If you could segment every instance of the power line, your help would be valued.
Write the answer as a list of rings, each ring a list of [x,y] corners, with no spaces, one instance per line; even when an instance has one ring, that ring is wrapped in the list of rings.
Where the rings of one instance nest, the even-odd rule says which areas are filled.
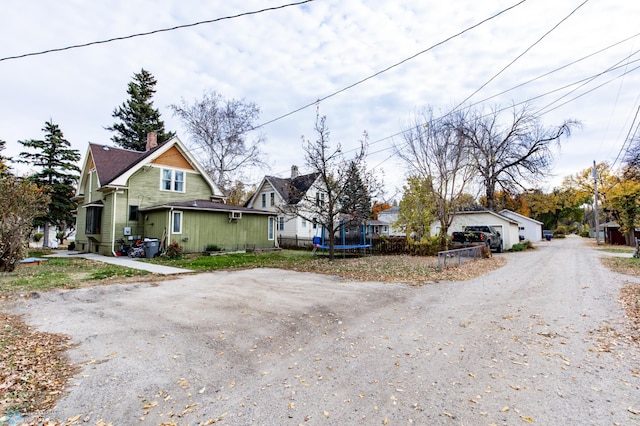
[[[68,46],[60,48],[49,49],[42,51],[23,54],[0,58],[0,62],[28,57],[42,55],[57,52],[80,48],[96,45],[103,44],[140,37],[147,36],[159,33],[166,32],[208,24],[231,19],[282,9],[289,7],[302,5],[316,0],[304,0],[295,3],[291,3],[262,9],[208,20],[166,28],[154,30],[147,32],[137,33],[125,36],[117,37],[96,41]]]
[[[477,89],[455,107],[452,110],[456,110],[489,84],[491,82],[501,74],[518,60],[526,54],[552,32],[568,19],[590,0],[586,0],[579,5],[573,10],[565,17],[544,34],[536,41],[519,55],[515,58],[499,71],[495,74],[486,82]]]
[[[273,123],[308,108],[318,104],[320,102],[335,96],[350,89],[376,77],[413,59],[432,50],[437,47],[458,37],[487,22],[492,20],[526,2],[528,0],[522,0],[517,3],[459,32],[425,49],[386,68],[360,80],[343,88],[294,110],[258,125],[254,129],[260,128]]]
[[[625,145],[629,144],[629,146],[630,146],[633,139],[631,135],[632,130],[640,112],[640,105],[639,105],[636,111],[635,115],[628,132],[624,142],[619,152],[611,166],[611,169],[613,169],[615,165],[620,158],[621,157],[622,153],[625,149]]]

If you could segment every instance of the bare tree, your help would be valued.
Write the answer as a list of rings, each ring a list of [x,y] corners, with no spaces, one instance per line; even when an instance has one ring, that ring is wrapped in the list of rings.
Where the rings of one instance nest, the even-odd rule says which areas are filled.
[[[539,117],[532,113],[526,104],[521,109],[511,108],[511,117],[507,120],[502,120],[501,110],[494,108],[488,115],[479,110],[471,112],[468,119],[458,128],[463,133],[468,144],[474,168],[485,190],[487,208],[491,210],[495,209],[495,195],[497,187],[512,193],[520,189],[527,189],[526,184],[533,184],[548,173],[553,159],[551,144],[560,142],[561,136],[569,137],[573,128],[580,125],[578,121],[568,120],[556,127],[547,128],[542,125]]]
[[[473,170],[464,136],[459,130],[466,117],[463,113],[455,113],[440,119],[434,118],[432,109],[426,109],[421,112],[417,113],[411,126],[404,133],[404,143],[394,145],[396,153],[408,165],[410,175],[420,176],[431,192],[435,206],[435,215],[440,224],[440,245],[445,246],[449,228],[452,222],[454,214],[458,208],[459,202],[467,199],[463,196],[473,177]]]
[[[365,138],[360,143],[360,147],[351,159],[346,159],[339,143],[334,149],[329,145],[330,133],[326,123],[326,117],[317,115],[314,129],[317,134],[317,138],[314,142],[303,139],[303,146],[306,164],[317,176],[315,184],[301,196],[301,200],[296,206],[290,206],[289,214],[293,214],[324,228],[328,237],[329,249],[329,260],[333,260],[335,256],[335,247],[334,236],[340,229],[344,212],[352,212],[354,206],[343,205],[344,200],[353,199],[346,192],[350,190],[349,179],[353,177],[353,170],[360,170],[360,176],[363,186],[370,189],[375,187],[375,180],[371,174],[364,171],[364,163],[368,141],[365,132]]]
[[[241,180],[243,171],[250,167],[266,165],[263,159],[265,155],[261,148],[266,139],[261,133],[257,133],[254,129],[260,113],[259,107],[254,103],[243,100],[226,99],[214,91],[204,92],[202,99],[189,103],[183,99],[180,105],[170,105],[174,115],[181,118],[191,138],[191,142],[198,148],[195,153],[215,182],[226,194],[234,181]]]

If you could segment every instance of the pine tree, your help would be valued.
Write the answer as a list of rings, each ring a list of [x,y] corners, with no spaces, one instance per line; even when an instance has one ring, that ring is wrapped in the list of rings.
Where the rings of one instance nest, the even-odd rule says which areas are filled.
[[[47,213],[43,216],[36,218],[35,225],[44,225],[44,246],[49,246],[49,227],[52,223],[60,230],[65,232],[74,229],[75,223],[73,212],[78,204],[72,200],[75,193],[74,188],[78,178],[79,168],[77,164],[81,157],[78,150],[70,148],[71,144],[65,138],[59,126],[48,120],[42,130],[45,134],[44,140],[34,140],[18,141],[26,148],[34,150],[36,152],[21,152],[19,162],[29,164],[39,171],[28,177],[39,187],[44,188],[51,198],[48,207]]]
[[[358,165],[355,161],[350,161],[347,171],[347,176],[340,199],[341,211],[347,218],[347,228],[356,230],[362,223],[370,218],[372,213],[371,204],[371,196],[368,187],[363,180],[361,171]]]
[[[6,143],[4,140],[0,140],[0,173],[0,177],[9,174],[9,169],[8,162],[10,158],[3,156],[1,153],[6,147]]]
[[[153,107],[152,98],[156,91],[154,86],[158,83],[154,76],[143,68],[139,73],[135,73],[133,79],[128,85],[127,93],[131,97],[114,111],[111,116],[121,121],[105,129],[115,132],[111,140],[118,145],[124,148],[140,151],[145,151],[148,132],[156,132],[158,143],[162,143],[175,136],[175,132],[165,132],[164,123],[160,118],[159,110]]]

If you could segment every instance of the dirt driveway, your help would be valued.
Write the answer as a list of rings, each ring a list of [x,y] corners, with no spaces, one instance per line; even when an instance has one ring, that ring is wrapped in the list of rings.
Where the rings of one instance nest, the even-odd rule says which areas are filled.
[[[95,425],[100,419],[118,425],[199,424],[258,425],[336,424],[507,425],[524,424],[640,425],[640,351],[616,334],[625,328],[623,312],[616,298],[626,277],[607,271],[597,259],[601,255],[577,238],[541,243],[538,250],[508,255],[508,266],[468,282],[441,282],[418,287],[391,284],[346,282],[326,276],[267,269],[203,274],[150,284],[127,284],[48,293],[19,303],[13,313],[25,313],[27,322],[42,330],[70,335],[78,345],[70,351],[71,361],[83,367],[55,408],[45,415],[62,421],[81,415],[78,421]]]

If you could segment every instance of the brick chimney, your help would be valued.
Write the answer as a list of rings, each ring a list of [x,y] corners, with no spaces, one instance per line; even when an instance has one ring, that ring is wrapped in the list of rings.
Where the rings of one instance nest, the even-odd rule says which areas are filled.
[[[296,165],[292,165],[291,168],[291,179],[293,179],[299,176],[299,170],[297,166]]]
[[[158,146],[157,141],[157,133],[155,132],[148,132],[147,135],[147,140],[145,150],[148,151],[157,147]]]

